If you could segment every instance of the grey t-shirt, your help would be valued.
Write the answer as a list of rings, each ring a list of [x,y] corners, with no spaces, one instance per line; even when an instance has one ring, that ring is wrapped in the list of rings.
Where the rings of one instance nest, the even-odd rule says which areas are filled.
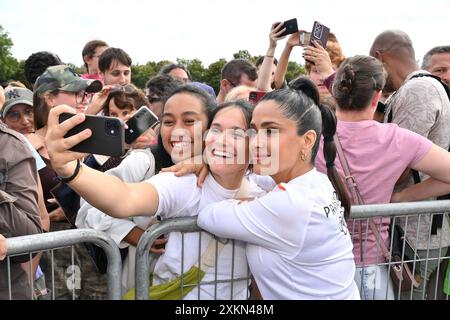
[[[447,150],[450,143],[450,102],[444,88],[437,80],[430,77],[421,77],[410,79],[415,75],[419,73],[429,73],[421,69],[411,73],[406,77],[405,81],[398,91],[391,96],[386,102],[386,113],[384,122],[388,122],[389,113],[392,112],[392,122],[397,124],[401,127],[417,133],[427,138],[437,145]],[[419,234],[416,249],[426,249],[428,246],[428,240],[431,228],[431,216],[421,216],[420,221],[415,216],[408,219],[407,237],[413,245],[416,243],[417,232],[417,228],[420,223]],[[430,245],[430,249],[435,249],[448,246],[450,243],[447,218],[444,217],[442,229],[437,231],[437,235],[431,236]],[[397,189],[402,189],[407,186],[414,183],[412,176],[407,183],[399,184]],[[429,177],[420,172],[421,181]],[[401,225],[404,226],[405,220],[401,218]],[[442,231],[442,244],[440,237]]]

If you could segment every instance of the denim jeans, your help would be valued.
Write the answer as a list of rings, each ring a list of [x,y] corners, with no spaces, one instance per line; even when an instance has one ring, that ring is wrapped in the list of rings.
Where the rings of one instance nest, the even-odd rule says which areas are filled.
[[[383,266],[371,265],[373,266],[358,267],[356,268],[355,277],[354,279],[358,287],[360,294],[362,300],[394,300],[394,293],[393,284],[388,273],[387,266]]]

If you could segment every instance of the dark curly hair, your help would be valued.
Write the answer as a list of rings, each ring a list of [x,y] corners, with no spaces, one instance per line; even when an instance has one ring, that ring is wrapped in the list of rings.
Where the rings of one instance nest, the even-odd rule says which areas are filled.
[[[55,54],[47,51],[41,51],[32,54],[25,60],[24,69],[25,78],[30,85],[34,85],[36,80],[48,67],[58,65],[62,65],[63,63],[59,57]]]
[[[114,102],[117,107],[122,110],[126,109],[133,110],[138,110],[142,106],[149,106],[149,103],[143,91],[132,84],[128,84],[124,86],[119,86],[111,91],[108,96],[102,107],[105,115],[109,116],[109,104],[112,99],[114,99]]]

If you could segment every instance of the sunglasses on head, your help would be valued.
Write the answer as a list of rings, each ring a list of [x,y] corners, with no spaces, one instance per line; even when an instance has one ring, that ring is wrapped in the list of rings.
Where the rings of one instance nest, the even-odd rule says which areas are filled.
[[[111,93],[116,92],[123,92],[127,94],[130,94],[135,92],[137,88],[130,84],[126,84],[128,85],[118,85],[114,86],[112,90],[111,89]]]

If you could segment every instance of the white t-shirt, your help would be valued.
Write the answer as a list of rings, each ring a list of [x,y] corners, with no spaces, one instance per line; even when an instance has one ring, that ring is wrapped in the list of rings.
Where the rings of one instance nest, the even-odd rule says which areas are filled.
[[[359,293],[354,280],[355,267],[351,241],[343,214],[343,210],[327,177],[314,169],[309,172],[286,183],[281,184],[272,192],[253,201],[239,204],[232,199],[209,205],[199,212],[198,223],[200,227],[220,237],[235,239],[247,242],[247,257],[250,268],[264,299],[359,299]],[[227,223],[222,222],[226,215]]]
[[[234,198],[238,190],[228,190],[219,185],[209,173],[202,188],[198,188],[196,184],[197,178],[193,173],[182,177],[175,177],[173,173],[159,173],[148,180],[157,190],[159,197],[159,205],[157,213],[162,219],[187,216],[196,216],[199,210],[211,203]],[[201,254],[203,254],[213,237],[207,233],[201,231],[201,240],[198,233],[184,233],[184,250],[182,254],[182,232],[171,232],[165,248],[165,253],[159,258],[155,266],[153,284],[165,283],[181,275],[182,270],[181,263],[183,256],[183,273],[188,271],[194,265],[198,266],[199,252],[199,245],[201,241]],[[217,279],[230,280],[232,270],[234,270],[233,278],[245,278],[249,275],[244,243],[240,241],[229,241],[225,245],[219,255],[217,265]],[[231,295],[231,282],[217,284],[217,297],[215,291],[214,285],[200,285],[200,299],[247,299],[247,280],[233,281],[233,295]],[[207,282],[216,280],[215,268],[208,268],[202,282]],[[199,299],[198,287],[196,287],[183,299]],[[251,184],[250,196],[259,196],[262,192],[255,184]],[[229,224],[225,216],[220,223]],[[234,242],[234,260],[232,259],[233,249]]]
[[[138,216],[120,219],[112,217],[93,207],[81,197],[80,206],[75,223],[78,228],[89,228],[107,233],[116,243],[121,248],[129,247],[128,254],[123,264],[122,279],[122,293],[125,293],[135,286],[135,256],[136,248],[123,241],[123,239],[133,228],[138,227],[145,230],[150,224],[152,217],[148,216]],[[113,175],[125,182],[140,182],[146,180],[154,174],[155,166],[155,161],[153,156],[149,149],[135,149],[118,166],[105,172],[107,174]]]
[[[271,176],[266,176],[258,175],[252,172],[253,173],[248,174],[247,177],[250,182],[254,183],[260,188],[266,192],[271,192],[276,187],[276,183]]]

